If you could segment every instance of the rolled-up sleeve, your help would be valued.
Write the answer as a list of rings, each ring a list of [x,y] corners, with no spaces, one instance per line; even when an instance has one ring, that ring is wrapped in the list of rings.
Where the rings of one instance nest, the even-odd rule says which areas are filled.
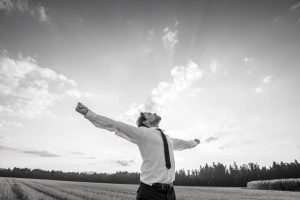
[[[88,111],[88,112],[84,117],[97,127],[100,128],[113,132],[117,135],[131,142],[136,144],[144,137],[145,133],[142,128],[138,128],[128,124],[114,120],[104,116],[98,115],[91,111]]]
[[[171,138],[171,139],[173,143],[173,150],[178,151],[184,150],[185,149],[192,148],[198,145],[198,143],[196,141],[192,140],[187,141],[185,140],[175,138]]]

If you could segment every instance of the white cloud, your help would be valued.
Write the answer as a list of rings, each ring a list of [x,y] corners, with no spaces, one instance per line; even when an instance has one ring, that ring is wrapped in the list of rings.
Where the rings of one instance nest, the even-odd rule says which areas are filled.
[[[203,73],[199,66],[195,63],[191,61],[186,65],[188,66],[178,66],[174,67],[171,71],[172,81],[171,83],[164,82],[160,82],[157,87],[153,89],[151,93],[151,97],[145,106],[146,109],[151,110],[157,112],[162,112],[162,110],[165,105],[168,101],[173,100],[179,95],[179,93],[190,87],[191,87],[191,85],[202,77]]]
[[[13,147],[3,146],[5,145],[0,145],[0,150],[6,150],[13,151],[17,151],[17,149]]]
[[[247,63],[248,62],[254,61],[252,60],[254,59],[250,57],[246,57],[242,59],[244,60],[243,61]]]
[[[300,2],[298,2],[294,4],[290,7],[290,11],[294,11],[298,9],[300,6]]]
[[[37,13],[39,14],[37,14],[39,21],[44,22],[48,21],[49,17],[47,15],[44,7],[42,6],[38,7],[37,8]]]
[[[207,143],[208,143],[218,140],[218,137],[215,137],[211,136],[205,139],[206,144]]]
[[[89,92],[85,92],[84,91],[83,96],[89,98],[93,96],[93,94]]]
[[[223,148],[230,148],[234,146],[239,143],[243,138],[243,133],[248,129],[247,127],[248,125],[242,120],[233,115],[229,115],[225,113],[218,117],[216,116],[215,120],[212,124],[208,126],[206,132],[209,134],[207,134],[205,142],[208,143],[215,141],[218,146],[220,145]],[[242,137],[237,137],[237,135],[241,136]]]
[[[0,0],[0,10],[4,10],[11,11],[13,9],[14,5],[11,1],[12,0]]]
[[[154,30],[153,29],[151,30],[147,33],[147,38],[148,40],[152,40],[154,35]]]
[[[173,31],[169,28],[167,26],[164,30],[164,35],[162,37],[163,43],[165,48],[170,49],[168,50],[173,50],[175,46],[178,42],[178,32],[177,30]]]
[[[20,0],[15,0],[13,1],[14,5],[14,8],[19,11],[23,13],[28,12],[28,10],[31,15],[31,10],[29,9],[29,5],[27,0],[22,1]]]
[[[192,92],[188,95],[191,97],[194,97],[198,95],[200,93],[205,93],[206,92],[205,89],[201,88],[194,88],[190,91]]]
[[[255,89],[256,94],[257,93],[261,93],[262,92],[262,88],[259,87]]]
[[[0,130],[6,130],[8,126],[9,127],[21,127],[22,125],[22,124],[16,121],[10,120],[8,120],[0,119]],[[0,109],[0,112],[2,113],[6,112]]]
[[[153,49],[149,47],[143,47],[140,51],[140,52],[143,57],[147,57],[149,55],[153,52]]]
[[[253,121],[256,123],[260,121],[261,121],[261,117],[259,115],[255,115],[253,118]]]
[[[180,93],[190,88],[193,94],[192,86],[195,82],[202,78],[203,74],[203,70],[195,63],[191,61],[186,66],[178,66],[174,67],[171,71],[172,81],[171,83],[166,82],[162,82],[158,83],[157,87],[152,90],[149,97],[144,104],[133,104],[125,113],[121,118],[124,120],[134,123],[132,120],[137,118],[139,112],[144,111],[163,113],[166,103],[177,98]]]
[[[138,118],[139,113],[146,110],[145,108],[145,104],[139,104],[135,103],[131,105],[130,108],[128,108],[120,118],[123,120],[133,124],[136,122],[134,120]]]
[[[30,5],[28,1],[26,0],[0,0],[0,10],[2,10],[6,11],[10,13],[13,11],[15,11],[19,12],[23,14],[28,14],[36,18],[41,22],[44,22],[49,21],[49,18],[47,14],[46,13],[45,7],[44,7],[40,5],[36,6],[34,5]]]
[[[243,60],[245,68],[246,66],[247,74],[249,74],[249,75],[254,73],[257,69],[257,66],[255,62],[254,58],[250,57],[244,57]]]
[[[57,100],[61,100],[69,96],[80,98],[82,96],[81,92],[76,87],[76,82],[61,74],[56,73],[53,69],[40,67],[34,59],[30,57],[14,59],[8,57],[4,55],[0,56],[0,100],[1,98],[0,109],[3,120],[0,122],[2,126],[7,125],[6,121],[9,121],[9,118],[15,116],[29,118],[35,118],[49,112],[48,108]]]
[[[70,96],[72,96],[78,98],[82,97],[82,96],[81,92],[76,89],[74,89],[66,91],[66,94]]]
[[[58,78],[61,82],[62,80],[62,83],[67,83],[75,87],[76,85],[77,87],[77,84],[74,80],[70,79],[69,79],[65,76],[61,74],[58,74]]]
[[[272,76],[266,76],[268,77],[264,77],[262,80],[262,83],[266,84],[272,81]]]
[[[267,84],[271,82],[272,81],[272,77],[274,76],[271,75],[269,76],[267,76],[261,79],[262,84]],[[262,85],[260,85],[260,86],[254,89],[254,92],[257,94],[264,92],[263,91],[264,86]]]
[[[217,71],[219,67],[218,62],[215,60],[214,60],[210,63],[209,67],[212,71],[213,73],[217,72]]]
[[[122,166],[129,166],[134,163],[134,160],[117,160],[116,162]]]
[[[31,151],[23,151],[23,153],[28,154],[30,154],[42,157],[60,157],[60,155],[52,153],[48,151],[43,150],[41,151],[37,150],[33,150]]]
[[[235,117],[231,116],[227,114],[220,115],[219,122],[217,123],[212,127],[212,131],[218,138],[225,134],[233,134],[241,131],[244,129],[240,120]]]

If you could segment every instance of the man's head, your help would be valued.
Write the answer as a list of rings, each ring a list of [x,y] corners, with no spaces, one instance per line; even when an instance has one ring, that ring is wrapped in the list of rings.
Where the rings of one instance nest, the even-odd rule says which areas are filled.
[[[161,117],[155,113],[145,112],[141,112],[139,117],[137,121],[137,123],[136,121],[138,127],[142,126],[149,127],[158,127],[161,120]]]

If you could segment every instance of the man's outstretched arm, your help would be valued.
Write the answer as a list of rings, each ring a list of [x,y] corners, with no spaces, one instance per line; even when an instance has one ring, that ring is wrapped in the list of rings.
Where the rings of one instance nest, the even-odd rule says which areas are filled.
[[[171,138],[173,143],[173,149],[178,151],[182,150],[196,147],[200,142],[200,140],[198,139],[196,139],[188,141],[180,139],[175,138]]]
[[[143,137],[145,133],[139,128],[117,121],[114,120],[104,116],[98,115],[90,110],[85,106],[79,102],[77,105],[76,110],[78,112],[81,114],[93,124],[97,127],[100,128],[110,131],[114,132],[119,136],[125,139],[137,144]]]

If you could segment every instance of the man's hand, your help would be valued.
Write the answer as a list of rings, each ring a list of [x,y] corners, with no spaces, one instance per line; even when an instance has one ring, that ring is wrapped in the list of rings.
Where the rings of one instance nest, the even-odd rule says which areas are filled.
[[[193,140],[199,144],[200,142],[200,140],[199,139],[195,139]]]
[[[79,102],[78,102],[77,106],[75,110],[80,113],[80,114],[85,115],[88,113],[89,109],[85,106]]]

